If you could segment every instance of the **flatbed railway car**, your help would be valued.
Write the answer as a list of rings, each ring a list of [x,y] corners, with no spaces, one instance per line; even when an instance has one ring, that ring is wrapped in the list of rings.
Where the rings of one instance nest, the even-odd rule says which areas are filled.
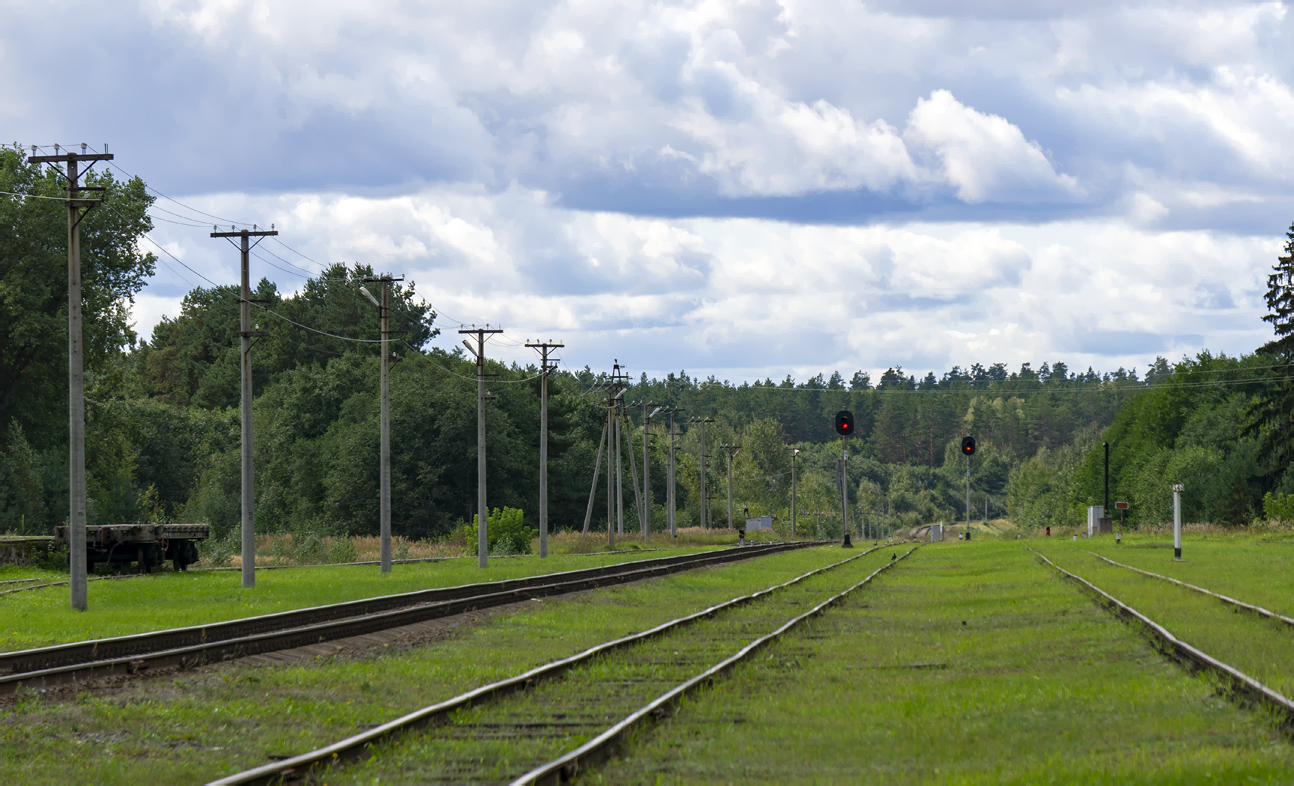
[[[137,562],[140,573],[146,573],[167,559],[172,560],[176,571],[186,570],[187,566],[198,561],[197,543],[210,537],[210,526],[206,524],[182,523],[157,524],[94,525],[86,527],[87,559],[91,569],[96,562]],[[69,544],[71,527],[58,525],[55,529],[54,541],[63,544]]]

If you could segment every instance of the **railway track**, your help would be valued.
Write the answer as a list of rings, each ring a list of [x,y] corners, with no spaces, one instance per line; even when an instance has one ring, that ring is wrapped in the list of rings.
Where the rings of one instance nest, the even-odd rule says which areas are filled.
[[[213,780],[212,786],[271,783],[311,779],[319,768],[370,756],[377,745],[382,754],[379,772],[329,772],[328,781],[346,780],[348,776],[422,782],[511,781],[515,784],[561,782],[605,759],[632,730],[665,717],[682,697],[706,685],[798,625],[850,594],[915,550],[889,560],[863,578],[838,569],[877,551],[878,547],[787,581],[659,625],[649,630],[607,642],[508,679],[486,685],[305,754]]]
[[[1195,669],[1208,672],[1218,677],[1237,695],[1270,708],[1283,718],[1287,726],[1294,724],[1294,701],[1228,664],[1179,639],[1160,624],[1081,577],[1060,567],[1035,550],[1036,556],[1064,576],[1078,583],[1096,597],[1097,601],[1111,609],[1118,615],[1142,628],[1161,651]]]
[[[1262,607],[1235,599],[1186,582],[1129,565],[1123,564],[1091,551],[1084,550],[1088,553],[1112,565],[1139,573],[1148,577],[1156,578],[1211,597],[1224,603],[1261,616],[1278,621],[1294,628],[1294,619],[1266,609]]]
[[[134,674],[176,667],[185,668],[345,638],[511,603],[638,581],[820,544],[809,542],[750,546],[678,556],[648,559],[540,576],[416,591],[202,625],[0,653],[0,696],[13,695],[20,687],[43,688],[115,675]]]
[[[65,586],[69,584],[69,580],[49,581],[38,584],[39,578],[0,581],[0,595],[39,589],[54,586]],[[376,560],[338,563],[313,563],[301,565],[258,565],[256,571],[296,569],[304,568],[373,566],[381,564]],[[476,556],[464,557],[438,557],[399,559],[392,560],[392,564],[406,564],[431,563],[467,559],[476,559]],[[155,577],[164,573],[124,573],[119,575],[89,576],[88,581],[119,580],[136,578]],[[638,554],[666,550],[655,548],[649,549],[590,552],[572,556],[602,556],[632,553]],[[191,573],[228,572],[242,571],[240,566],[185,569]],[[493,556],[492,559],[522,559],[534,557],[534,554]],[[14,588],[5,588],[13,584],[25,585]]]

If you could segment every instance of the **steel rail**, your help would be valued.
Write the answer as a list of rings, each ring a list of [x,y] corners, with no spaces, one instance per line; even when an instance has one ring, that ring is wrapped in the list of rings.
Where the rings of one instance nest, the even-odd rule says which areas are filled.
[[[1220,675],[1233,691],[1272,708],[1284,715],[1287,724],[1294,721],[1294,702],[1232,666],[1177,638],[1165,628],[1085,579],[1060,567],[1034,549],[1035,555],[1065,576],[1081,584],[1096,594],[1123,617],[1135,620],[1151,633],[1154,639],[1179,659],[1197,667]]]
[[[40,687],[113,674],[132,674],[149,668],[186,667],[354,636],[498,605],[629,582],[815,545],[811,543],[793,543],[756,547],[734,548],[673,557],[631,561],[605,566],[509,580],[422,590],[203,625],[5,653],[1,654],[0,695],[14,693],[20,685]]]
[[[311,563],[300,565],[258,565],[256,570],[283,570],[305,568],[373,566],[380,565],[379,561],[357,561],[338,563]],[[456,556],[452,557],[441,557],[394,559],[391,564],[433,563],[470,558]],[[669,550],[662,548],[649,549],[619,550],[574,554],[569,556],[605,556],[631,553],[636,554]],[[128,579],[165,575],[166,571],[158,573],[138,573],[102,576],[92,576],[87,580],[94,581]],[[32,590],[53,586],[66,586],[69,580],[60,580],[0,591],[0,595]],[[227,567],[199,568],[184,571],[190,573],[239,572],[241,567]],[[37,578],[0,581],[0,585],[41,581]],[[493,559],[509,559],[530,557],[535,555],[520,554],[498,556]]]
[[[714,616],[722,611],[757,599],[877,551],[881,547],[877,546],[849,558],[811,571],[789,580],[746,595],[736,597],[694,613],[666,622],[644,631],[601,643],[576,654],[541,665],[516,676],[485,685],[433,705],[422,708],[340,741],[297,756],[267,764],[209,782],[208,786],[233,786],[237,784],[264,784],[278,782],[286,778],[301,779],[319,765],[362,758],[373,744],[407,731],[426,726],[442,720],[452,712],[529,687],[539,680],[559,676],[574,667],[599,655],[645,641],[677,628]]]
[[[901,557],[886,563],[862,580],[785,623],[774,631],[749,643],[735,654],[663,694],[621,720],[593,739],[561,757],[533,769],[512,781],[510,786],[523,786],[536,783],[568,783],[583,766],[594,765],[605,759],[628,732],[659,715],[690,692],[710,684],[719,676],[805,620],[818,615],[853,592],[871,581],[874,577],[905,559],[920,546],[914,546]]]
[[[1252,604],[1247,603],[1176,579],[1115,561],[1096,553],[1083,549],[1088,553],[1112,565],[1130,570],[1144,575],[1176,584],[1183,587],[1209,596],[1226,603],[1271,619],[1277,620],[1294,627],[1294,619]]]

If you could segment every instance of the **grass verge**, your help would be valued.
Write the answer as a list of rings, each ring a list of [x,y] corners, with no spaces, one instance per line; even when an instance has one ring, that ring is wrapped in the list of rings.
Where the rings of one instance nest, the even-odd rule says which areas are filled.
[[[8,651],[57,643],[208,623],[336,602],[437,587],[516,578],[700,551],[695,548],[640,553],[579,556],[551,556],[546,559],[494,559],[484,571],[468,560],[393,565],[390,574],[381,574],[377,566],[328,566],[258,572],[255,588],[242,589],[240,573],[231,571],[161,573],[123,581],[98,581],[88,584],[89,608],[84,613],[70,610],[67,586],[39,589],[0,596],[0,649]]]

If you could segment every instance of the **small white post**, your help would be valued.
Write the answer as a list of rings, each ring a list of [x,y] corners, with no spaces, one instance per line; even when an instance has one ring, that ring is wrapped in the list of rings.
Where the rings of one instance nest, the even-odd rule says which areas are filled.
[[[1180,496],[1184,488],[1184,484],[1172,484],[1173,498],[1174,538],[1174,557],[1177,561],[1181,559],[1181,503]]]

